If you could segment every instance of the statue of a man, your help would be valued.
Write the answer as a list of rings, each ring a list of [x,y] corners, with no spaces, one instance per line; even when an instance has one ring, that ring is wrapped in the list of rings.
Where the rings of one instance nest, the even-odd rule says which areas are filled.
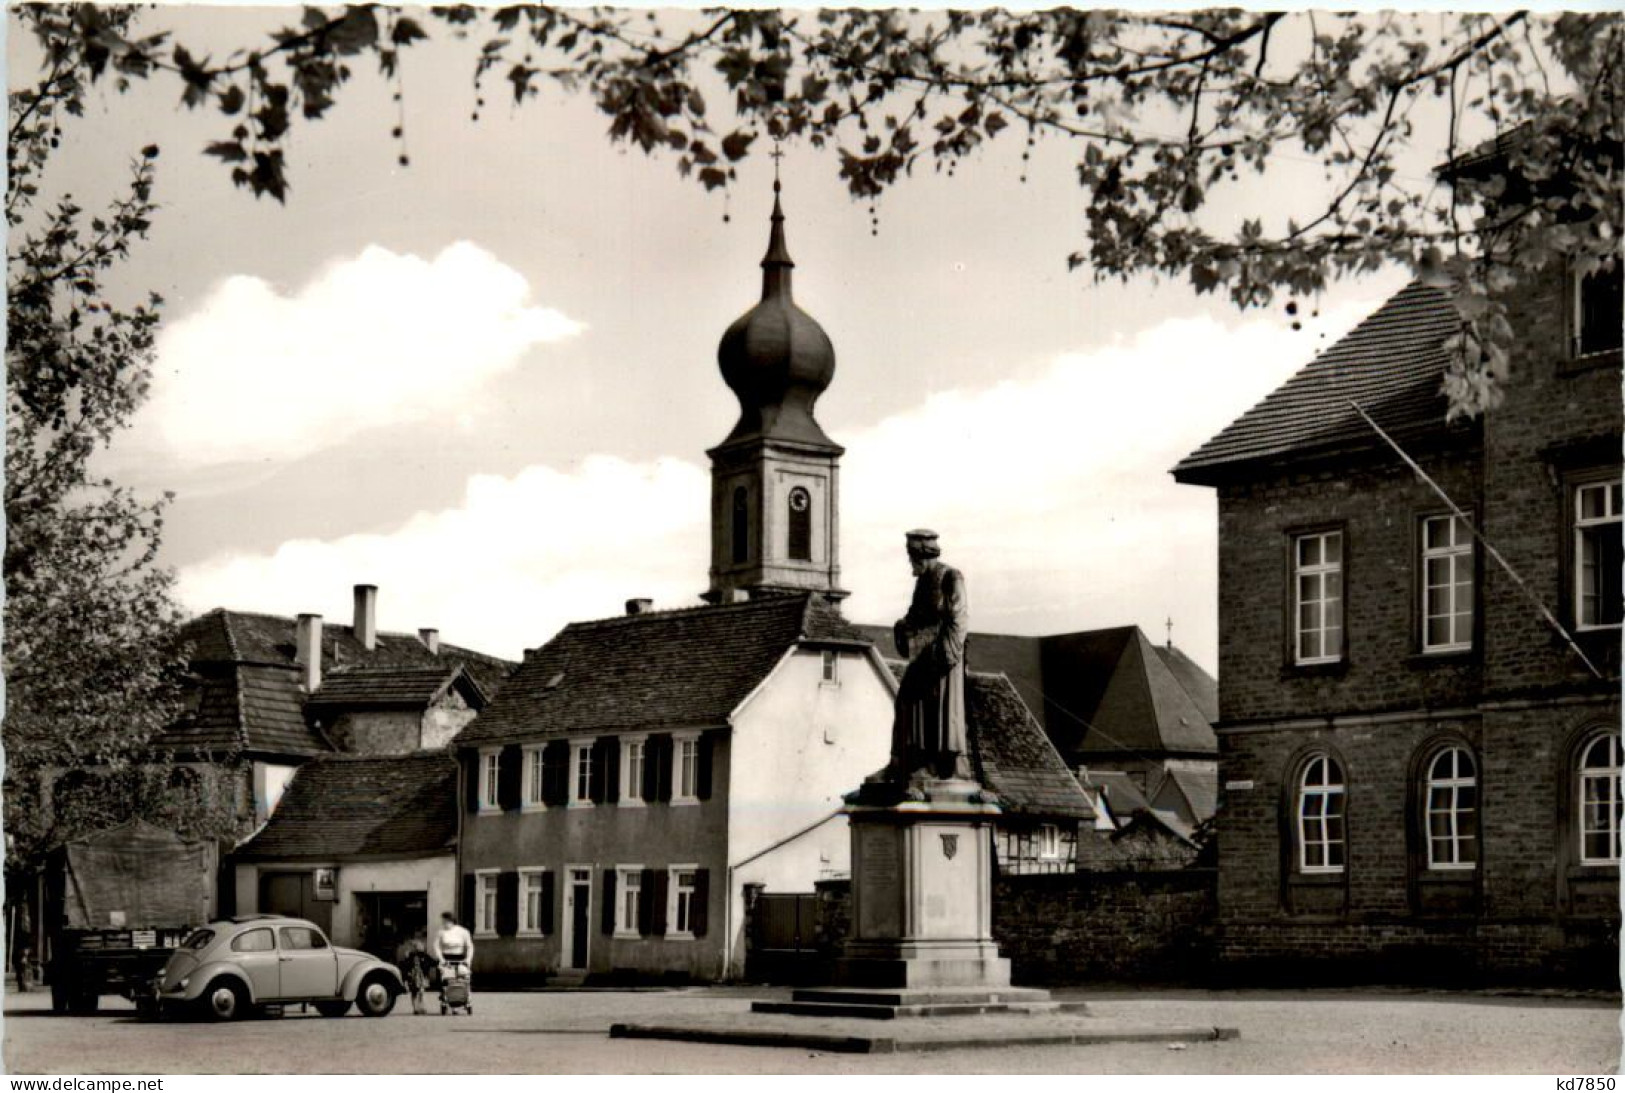
[[[893,626],[897,650],[908,662],[896,700],[889,777],[901,783],[923,769],[936,778],[973,778],[968,752],[964,693],[968,606],[963,574],[941,561],[937,533],[923,529],[906,533],[907,549],[916,582],[908,613]]]

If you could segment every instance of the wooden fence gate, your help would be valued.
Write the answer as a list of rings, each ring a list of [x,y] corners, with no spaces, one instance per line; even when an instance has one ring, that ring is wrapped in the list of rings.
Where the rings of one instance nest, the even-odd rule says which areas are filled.
[[[746,977],[752,981],[792,985],[803,985],[822,981],[828,971],[817,948],[818,902],[814,893],[760,893],[751,904],[751,927],[748,934]]]

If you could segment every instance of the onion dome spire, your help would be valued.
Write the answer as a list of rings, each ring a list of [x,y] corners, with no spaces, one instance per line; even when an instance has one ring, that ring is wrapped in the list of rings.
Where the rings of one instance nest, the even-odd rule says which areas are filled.
[[[741,416],[724,444],[753,438],[785,440],[836,448],[811,415],[815,401],[830,384],[836,367],[833,346],[820,325],[796,305],[792,298],[792,272],[795,265],[786,245],[779,179],[775,178],[769,245],[761,263],[763,274],[761,301],[728,327],[719,344],[718,359],[723,378],[740,400]]]

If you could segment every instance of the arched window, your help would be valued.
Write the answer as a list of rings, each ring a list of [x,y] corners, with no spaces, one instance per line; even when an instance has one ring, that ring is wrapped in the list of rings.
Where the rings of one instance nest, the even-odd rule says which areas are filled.
[[[1424,815],[1427,838],[1427,866],[1435,870],[1474,869],[1478,860],[1478,822],[1476,766],[1471,754],[1465,747],[1452,745],[1439,750],[1428,764],[1426,772]]]
[[[788,495],[788,555],[791,560],[810,561],[812,557],[812,541],[811,500],[809,492],[804,487],[794,487]]]
[[[1621,737],[1617,732],[1600,734],[1582,748],[1578,766],[1580,814],[1580,860],[1583,865],[1616,865],[1620,859],[1621,801]]]
[[[1300,781],[1296,814],[1299,849],[1299,869],[1306,873],[1334,873],[1343,871],[1346,859],[1344,822],[1346,785],[1340,765],[1330,755],[1314,756],[1304,767]]]
[[[744,486],[739,486],[733,491],[731,524],[732,562],[738,564],[748,561],[748,544],[749,540],[748,519],[748,492]]]

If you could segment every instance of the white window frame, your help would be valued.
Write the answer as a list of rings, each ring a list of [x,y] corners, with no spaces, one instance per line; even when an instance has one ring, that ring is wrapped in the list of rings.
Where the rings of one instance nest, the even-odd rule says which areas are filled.
[[[668,866],[668,875],[666,920],[667,924],[666,940],[691,941],[695,938],[692,928],[693,898],[697,892],[694,883],[699,867],[695,863]],[[684,894],[688,896],[688,911],[686,928],[679,928]],[[689,885],[681,885],[680,878],[686,872],[692,875]]]
[[[614,938],[641,938],[639,912],[642,896],[642,881],[643,865],[616,865],[616,901]],[[632,897],[629,904],[628,896]]]
[[[1346,557],[1346,541],[1342,528],[1301,534],[1292,536],[1292,623],[1294,665],[1337,664],[1344,659],[1345,637],[1345,599],[1344,564]],[[1317,627],[1306,628],[1303,624],[1303,610],[1311,603],[1318,605],[1320,622]],[[1305,544],[1319,542],[1319,561],[1310,565],[1303,562]],[[1305,638],[1312,635],[1318,637],[1321,651],[1313,655],[1305,654]],[[1306,577],[1311,580],[1318,593],[1312,600],[1303,595]],[[1337,562],[1327,562],[1327,545],[1335,539],[1337,546]],[[1327,624],[1327,606],[1336,604],[1337,625]],[[1337,587],[1336,595],[1327,594],[1327,586],[1335,576]],[[1335,652],[1325,652],[1334,639]]]
[[[542,900],[545,896],[545,877],[550,870],[543,867],[519,868],[518,903],[516,920],[518,936],[540,937],[546,935],[541,926],[543,915]],[[535,894],[537,898],[536,913],[534,925],[530,925],[529,904],[532,877],[536,882]]]
[[[522,767],[522,783],[521,812],[537,812],[544,811],[546,807],[543,797],[544,786],[543,759],[545,744],[526,745],[521,751]]]
[[[1586,866],[1619,865],[1621,845],[1621,735],[1617,732],[1604,732],[1588,741],[1580,753],[1577,767],[1579,816],[1579,864]],[[1588,853],[1591,836],[1601,834],[1611,845],[1612,855],[1601,857]],[[1593,804],[1603,807],[1605,820],[1602,826],[1592,825]]]
[[[1474,542],[1466,521],[1452,513],[1423,517],[1421,525],[1420,621],[1422,652],[1430,654],[1468,651],[1472,648],[1476,605],[1475,601]],[[1444,610],[1435,615],[1431,610],[1433,589],[1443,589]],[[1445,641],[1432,642],[1433,622],[1444,619],[1446,634]],[[1442,543],[1434,538],[1434,529],[1443,527],[1445,538]],[[1443,570],[1443,581],[1434,582],[1435,569]]]
[[[1438,750],[1429,760],[1424,785],[1424,834],[1428,869],[1434,871],[1471,871],[1477,868],[1479,820],[1477,767],[1472,752],[1460,745],[1449,745]],[[1435,834],[1435,817],[1445,817],[1444,834]],[[1439,764],[1454,755],[1450,771],[1439,774]],[[1437,852],[1441,838],[1448,852],[1441,856]],[[1470,795],[1472,804],[1463,805],[1463,795]],[[1464,763],[1468,773],[1461,773]]]
[[[474,924],[473,934],[477,937],[497,937],[496,921],[498,916],[499,882],[500,870],[493,869],[475,871],[476,880],[475,891]]]
[[[674,734],[671,756],[672,766],[672,805],[697,805],[699,801],[697,794],[700,757],[699,750],[699,732]],[[685,757],[692,757],[691,775],[685,788]]]
[[[479,799],[477,812],[489,814],[501,812],[500,795],[500,748],[488,748],[479,750],[478,757],[480,772],[478,783]]]
[[[1299,774],[1295,804],[1299,871],[1304,874],[1331,875],[1345,873],[1347,860],[1347,832],[1346,828],[1347,778],[1341,763],[1329,754],[1321,753],[1307,761]],[[1340,821],[1341,830],[1337,838],[1330,837],[1328,822],[1334,818]],[[1311,846],[1319,849],[1319,863],[1310,864]],[[1331,848],[1338,847],[1341,861],[1331,864]],[[1331,781],[1331,765],[1338,767],[1338,781]],[[1311,783],[1311,776],[1317,771],[1321,772],[1319,780]]]
[[[590,738],[584,739],[572,739],[570,743],[569,792],[568,807],[573,809],[582,808],[591,808],[595,805],[590,796],[594,741]]]
[[[840,684],[840,656],[838,651],[831,649],[821,650],[821,685],[825,687],[838,688]]]
[[[1574,567],[1573,614],[1577,630],[1601,630],[1620,629],[1621,622],[1602,623],[1586,620],[1587,588],[1585,554],[1586,542],[1594,535],[1612,535],[1617,538],[1621,532],[1621,479],[1617,477],[1575,484],[1573,495],[1573,563]],[[1596,517],[1584,517],[1583,496],[1592,491],[1602,491],[1604,515]],[[1592,599],[1601,599],[1599,592],[1592,595]]]
[[[647,802],[643,799],[643,769],[647,752],[647,735],[633,735],[620,737],[620,773],[619,806],[627,808],[644,808]]]
[[[1058,860],[1061,856],[1060,831],[1058,825],[1046,823],[1038,825],[1037,834],[1037,858],[1044,860]]]

